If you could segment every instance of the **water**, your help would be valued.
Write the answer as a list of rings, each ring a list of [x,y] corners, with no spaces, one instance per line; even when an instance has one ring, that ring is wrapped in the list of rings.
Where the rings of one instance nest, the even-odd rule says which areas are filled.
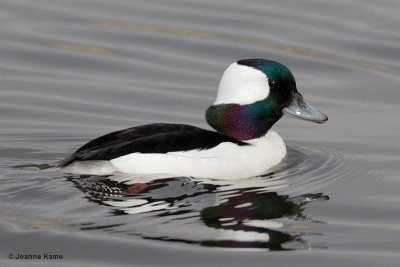
[[[400,5],[397,1],[267,1],[122,1],[55,1],[1,0],[0,81],[0,168],[0,253],[0,265],[103,266],[133,265],[138,266],[211,266],[290,266],[308,266],[317,264],[325,266],[398,266],[400,248],[399,209],[399,131],[400,35],[398,30]],[[128,176],[109,177],[89,176],[73,176],[43,167],[63,158],[89,140],[112,131],[150,122],[177,122],[206,127],[203,112],[213,101],[221,74],[228,64],[239,59],[255,57],[277,60],[288,66],[295,75],[299,89],[308,101],[330,116],[323,126],[283,117],[275,127],[287,143],[289,156],[276,170],[264,176],[231,182],[218,182],[185,177],[176,178]],[[62,254],[63,260],[25,260],[9,259],[9,254]]]

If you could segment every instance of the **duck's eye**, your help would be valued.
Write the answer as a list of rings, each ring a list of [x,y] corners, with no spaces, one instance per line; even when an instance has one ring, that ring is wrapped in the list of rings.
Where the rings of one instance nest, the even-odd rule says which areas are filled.
[[[280,88],[280,83],[278,81],[274,80],[269,80],[269,86],[271,90],[276,90]]]

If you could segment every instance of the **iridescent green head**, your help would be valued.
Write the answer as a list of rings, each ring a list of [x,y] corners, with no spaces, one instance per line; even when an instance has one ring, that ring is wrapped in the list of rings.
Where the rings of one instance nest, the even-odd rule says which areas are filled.
[[[225,71],[218,88],[218,94],[215,102],[206,112],[206,119],[210,126],[221,133],[240,140],[247,140],[261,137],[286,113],[299,118],[316,122],[325,122],[327,117],[305,102],[303,98],[296,88],[296,83],[293,75],[287,67],[275,61],[260,59],[244,59],[236,62],[230,65]]]

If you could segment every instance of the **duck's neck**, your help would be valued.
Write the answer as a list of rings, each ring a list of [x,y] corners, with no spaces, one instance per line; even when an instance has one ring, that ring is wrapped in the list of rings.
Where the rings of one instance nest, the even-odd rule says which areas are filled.
[[[223,134],[234,138],[238,140],[248,140],[258,138],[265,135],[268,131],[282,116],[282,111],[275,112],[270,109],[265,101],[259,101],[248,105],[230,104],[224,104],[214,105],[208,108],[206,112],[206,122],[217,131]]]

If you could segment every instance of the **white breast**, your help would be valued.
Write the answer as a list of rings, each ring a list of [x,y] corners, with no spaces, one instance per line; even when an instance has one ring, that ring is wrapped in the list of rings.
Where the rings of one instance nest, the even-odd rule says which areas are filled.
[[[220,144],[212,149],[200,151],[194,150],[182,152],[172,152],[165,154],[151,154],[133,153],[114,159],[110,161],[111,165],[117,170],[121,172],[135,174],[167,174],[175,176],[188,176],[219,179],[237,179],[250,177],[260,175],[279,163],[286,156],[286,147],[281,137],[274,131],[270,130],[266,135],[260,138],[247,141],[251,144],[247,146],[239,146],[235,144],[226,142]]]

